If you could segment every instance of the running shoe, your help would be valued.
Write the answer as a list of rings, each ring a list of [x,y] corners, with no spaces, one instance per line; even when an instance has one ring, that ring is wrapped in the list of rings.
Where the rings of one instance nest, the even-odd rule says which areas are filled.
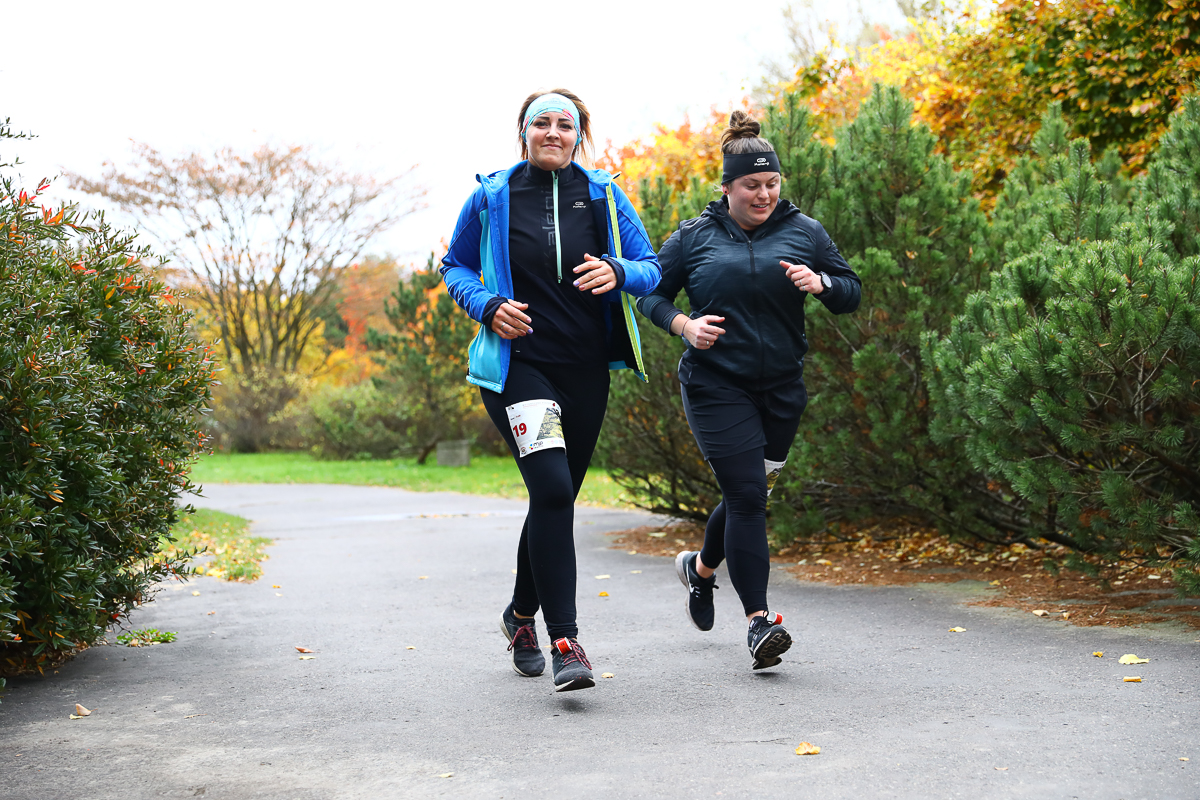
[[[750,622],[748,632],[748,645],[753,661],[752,669],[757,670],[775,666],[781,662],[780,656],[790,648],[792,641],[790,634],[782,626],[782,615],[768,612],[764,615],[756,616]]]
[[[700,577],[696,570],[699,552],[694,551],[683,551],[678,554],[675,563],[677,574],[681,582],[690,591],[684,608],[689,619],[696,628],[702,631],[708,631],[712,629],[714,621],[713,589],[719,588],[715,582],[715,574],[707,578]]]
[[[562,692],[594,687],[595,683],[591,670],[591,666],[582,648],[576,640],[563,637],[554,641],[551,649],[553,677],[557,692]]]
[[[512,653],[512,665],[515,672],[526,677],[535,677],[543,674],[545,667],[545,657],[538,645],[534,618],[520,619],[515,616],[511,603],[501,614],[501,631],[509,641],[508,651]]]

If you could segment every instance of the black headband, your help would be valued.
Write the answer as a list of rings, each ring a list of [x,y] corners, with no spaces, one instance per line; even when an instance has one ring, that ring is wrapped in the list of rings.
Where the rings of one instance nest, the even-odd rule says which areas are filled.
[[[726,184],[742,176],[763,172],[781,172],[781,167],[777,154],[771,150],[764,152],[759,152],[735,154],[724,154],[723,171],[721,183]]]

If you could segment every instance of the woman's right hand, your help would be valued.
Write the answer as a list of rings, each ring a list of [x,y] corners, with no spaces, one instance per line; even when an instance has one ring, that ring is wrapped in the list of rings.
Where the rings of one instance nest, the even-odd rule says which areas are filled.
[[[504,339],[512,339],[532,333],[531,320],[523,311],[528,308],[528,304],[518,302],[514,300],[506,300],[497,310],[493,317],[491,325],[492,330]]]
[[[705,315],[698,318],[688,320],[684,323],[681,334],[695,349],[710,349],[716,342],[718,337],[727,331],[715,324],[725,321],[725,317],[710,315]]]

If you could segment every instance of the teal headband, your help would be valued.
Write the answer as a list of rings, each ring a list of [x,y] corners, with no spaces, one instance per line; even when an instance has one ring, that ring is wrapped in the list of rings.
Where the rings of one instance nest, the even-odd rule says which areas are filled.
[[[522,140],[526,140],[527,129],[533,120],[547,112],[556,111],[571,119],[577,130],[577,146],[582,133],[580,128],[578,110],[573,102],[561,94],[549,93],[539,97],[531,103],[527,110],[521,130]]]

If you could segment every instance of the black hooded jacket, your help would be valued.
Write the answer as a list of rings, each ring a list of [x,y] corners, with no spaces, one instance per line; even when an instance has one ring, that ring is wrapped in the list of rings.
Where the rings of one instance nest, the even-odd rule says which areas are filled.
[[[782,198],[768,220],[755,230],[746,233],[729,215],[727,198],[711,202],[699,218],[683,221],[658,252],[663,278],[654,292],[638,301],[638,310],[669,333],[671,320],[681,312],[672,304],[680,289],[686,290],[695,318],[705,315],[725,316],[725,321],[717,324],[726,331],[709,350],[697,350],[689,345],[683,361],[699,364],[745,382],[749,388],[760,388],[800,377],[808,344],[805,335],[805,300],[810,296],[791,283],[779,261],[805,265],[815,272],[828,274],[832,286],[813,296],[835,315],[857,310],[861,294],[861,282],[819,222],[801,213],[795,206]]]

